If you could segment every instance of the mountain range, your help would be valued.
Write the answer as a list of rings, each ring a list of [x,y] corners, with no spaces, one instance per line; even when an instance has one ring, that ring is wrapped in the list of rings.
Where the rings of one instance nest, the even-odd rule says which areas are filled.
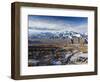
[[[28,36],[29,40],[30,40],[34,39],[32,40],[37,39],[65,39],[70,38],[71,39],[75,37],[82,38],[83,38],[87,39],[88,37],[87,33],[80,33],[71,31],[57,32],[33,32],[33,33],[29,31],[29,35]]]

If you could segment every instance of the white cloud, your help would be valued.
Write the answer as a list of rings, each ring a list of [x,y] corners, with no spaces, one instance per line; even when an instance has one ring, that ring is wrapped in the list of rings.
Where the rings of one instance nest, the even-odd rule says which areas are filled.
[[[45,31],[43,32],[48,31],[52,31],[50,32],[57,31],[70,31],[83,32],[87,32],[87,25],[85,24],[82,25],[82,24],[78,26],[71,26],[71,25],[61,21],[54,21],[56,22],[50,21],[52,22],[44,20],[40,21],[42,20],[38,20],[32,21],[34,20],[29,20],[29,27],[31,27],[33,31],[37,32],[35,31],[39,32],[40,31]]]
[[[83,33],[87,33],[88,31],[88,25],[86,24],[82,24],[80,25],[76,27],[75,26],[75,31],[78,32]]]

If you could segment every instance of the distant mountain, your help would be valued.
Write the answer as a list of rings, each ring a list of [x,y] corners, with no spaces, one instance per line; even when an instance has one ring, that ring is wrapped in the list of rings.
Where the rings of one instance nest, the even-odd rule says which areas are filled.
[[[59,32],[36,32],[34,33],[33,31],[33,33],[29,31],[29,35],[28,36],[29,40],[36,39],[65,39],[70,38],[70,39],[74,37],[83,38],[88,38],[88,35],[84,33],[80,33],[71,31]]]
[[[52,44],[50,43],[56,44],[63,43],[61,44],[68,42],[69,40],[73,41],[74,38],[80,38],[85,40],[85,43],[88,43],[88,37],[87,33],[81,33],[70,31],[56,32],[45,32],[43,31],[39,32],[35,31],[37,32],[30,30],[29,29],[28,36],[28,42],[30,45],[33,44]]]

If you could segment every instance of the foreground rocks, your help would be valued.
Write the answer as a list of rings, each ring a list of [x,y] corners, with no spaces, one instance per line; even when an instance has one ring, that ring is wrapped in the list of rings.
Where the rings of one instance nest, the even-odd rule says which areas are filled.
[[[69,64],[73,65],[82,64],[87,64],[88,62],[88,54],[87,53],[83,53],[78,50],[74,50],[76,49],[72,50],[60,50],[56,51],[55,49],[55,52],[49,51],[45,52],[47,51],[42,51],[41,53],[37,52],[39,53],[37,54],[34,53],[31,58],[28,59],[28,65],[31,66],[41,66],[56,65],[71,65]]]

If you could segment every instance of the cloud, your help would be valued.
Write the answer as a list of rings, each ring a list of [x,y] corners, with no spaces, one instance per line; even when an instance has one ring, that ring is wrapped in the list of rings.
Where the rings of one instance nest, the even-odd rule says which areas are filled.
[[[87,32],[87,24],[83,24],[85,23],[77,25],[72,25],[66,22],[62,21],[58,20],[60,21],[56,21],[44,20],[29,20],[29,29],[33,30],[35,32],[42,32],[40,31],[44,32],[48,31],[52,32],[59,31],[69,31],[82,32]]]
[[[49,31],[60,31],[67,30],[71,27],[69,26],[71,25],[67,24],[60,22],[60,24],[57,20],[57,22],[52,22],[48,21],[50,22],[46,21],[34,21],[30,20],[29,23],[29,28],[35,30],[40,30],[44,31],[42,30],[46,31],[44,30]]]
[[[87,33],[88,31],[88,25],[86,24],[82,24],[78,26],[76,26],[75,31],[78,32],[83,33]]]

